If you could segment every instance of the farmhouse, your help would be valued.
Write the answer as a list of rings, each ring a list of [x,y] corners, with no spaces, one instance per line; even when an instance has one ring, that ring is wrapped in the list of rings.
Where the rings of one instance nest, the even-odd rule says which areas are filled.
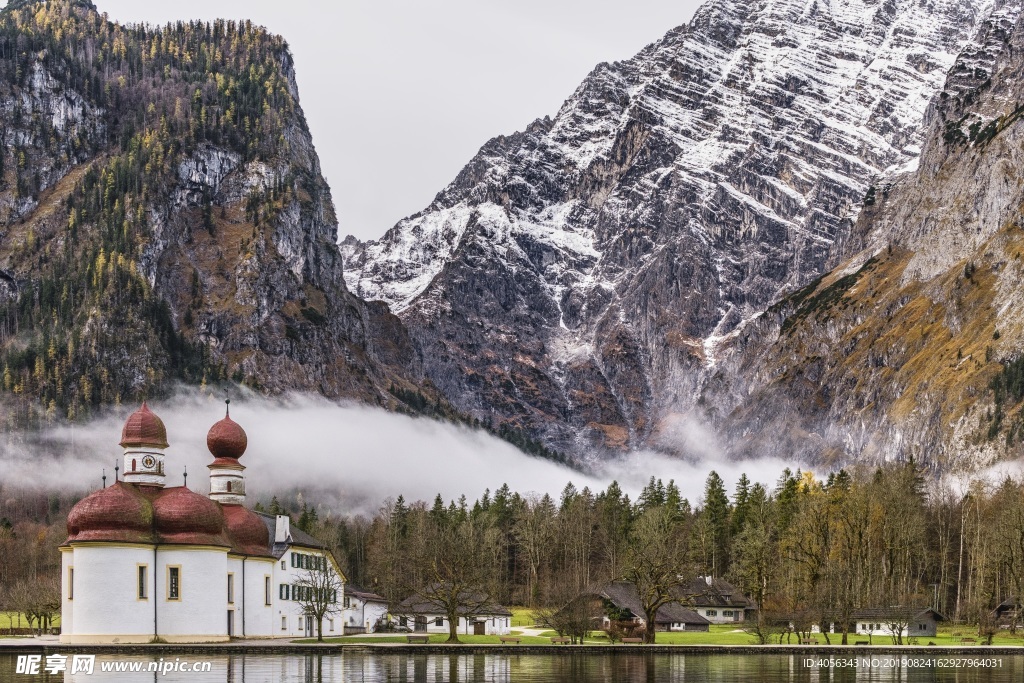
[[[614,581],[606,584],[593,594],[604,602],[604,616],[602,620],[602,628],[608,628],[613,620],[631,620],[638,624],[646,626],[644,614],[636,584],[624,581]],[[710,621],[677,601],[662,606],[656,613],[655,631],[709,631]]]
[[[932,637],[936,635],[938,622],[946,620],[944,616],[930,608],[911,608],[898,606],[885,608],[872,608],[855,611],[852,616],[855,623],[856,633],[865,635],[915,637]]]
[[[682,603],[687,605],[710,622],[716,624],[743,622],[756,616],[757,607],[755,602],[747,597],[737,588],[723,579],[707,576],[696,578],[690,582],[681,586],[677,592]]]
[[[465,635],[509,635],[511,626],[511,613],[507,608],[491,601],[487,595],[474,591],[466,591],[459,599],[460,604],[457,614],[457,633]],[[415,632],[449,634],[449,623],[444,606],[436,599],[431,597],[435,592],[430,587],[405,599],[395,608],[394,613],[400,627],[406,627]]]
[[[349,634],[373,632],[378,624],[383,624],[386,620],[388,609],[387,600],[382,596],[357,586],[347,584],[345,588],[344,599],[345,616],[344,633]]]
[[[221,642],[234,637],[290,637],[315,635],[315,623],[304,607],[304,583],[313,571],[330,572],[340,588],[345,579],[332,556],[313,538],[290,525],[289,517],[257,514],[245,507],[245,481],[240,460],[249,444],[244,430],[227,415],[209,430],[206,443],[214,460],[209,464],[211,493],[207,497],[182,486],[166,486],[168,440],[165,425],[144,403],[124,424],[121,439],[124,478],[87,496],[72,508],[67,521],[68,538],[62,546],[62,643]],[[333,624],[327,619],[323,630],[328,633]]]

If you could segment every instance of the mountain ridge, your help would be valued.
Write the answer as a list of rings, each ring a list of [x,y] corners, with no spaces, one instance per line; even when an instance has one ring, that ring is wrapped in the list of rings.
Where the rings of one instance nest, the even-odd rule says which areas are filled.
[[[924,111],[992,4],[849,1],[827,3],[720,1],[703,4],[689,25],[675,29],[630,60],[597,66],[552,120],[538,120],[521,133],[493,138],[426,210],[400,222],[377,242],[342,241],[348,287],[362,298],[385,300],[407,325],[424,361],[424,372],[461,411],[514,425],[565,451],[577,454],[651,447],[678,452],[673,421],[700,413],[701,388],[714,374],[719,350],[780,298],[822,276],[854,248],[853,225],[869,189],[886,173],[913,168],[921,148]]]

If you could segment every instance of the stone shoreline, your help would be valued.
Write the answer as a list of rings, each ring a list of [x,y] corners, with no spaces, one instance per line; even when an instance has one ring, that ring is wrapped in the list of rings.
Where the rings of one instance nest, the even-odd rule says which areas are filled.
[[[493,654],[548,655],[591,653],[599,654],[676,653],[707,655],[755,655],[759,654],[817,656],[874,656],[883,655],[963,657],[976,659],[997,656],[1024,656],[1024,646],[908,646],[874,645],[870,646],[814,645],[699,645],[692,644],[618,645],[603,644],[557,645],[464,644],[345,643],[303,644],[291,642],[282,643],[251,641],[211,644],[137,644],[127,645],[105,644],[96,645],[48,643],[39,641],[19,643],[17,638],[0,639],[0,654],[4,653],[157,655],[242,655],[246,654],[327,655],[343,653],[361,654]]]

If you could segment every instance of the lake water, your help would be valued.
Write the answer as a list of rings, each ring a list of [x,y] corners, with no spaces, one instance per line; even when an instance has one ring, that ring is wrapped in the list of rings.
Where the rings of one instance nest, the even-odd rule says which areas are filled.
[[[529,654],[436,654],[340,653],[308,655],[283,654],[152,656],[97,655],[92,673],[16,674],[16,656],[0,652],[0,683],[33,682],[126,683],[186,681],[192,683],[446,683],[450,682],[517,683],[671,683],[712,681],[718,683],[813,683],[867,681],[874,683],[920,683],[936,681],[954,683],[1019,683],[1024,680],[1024,655],[986,657],[983,650],[973,662],[930,653],[922,656],[857,653],[846,656],[802,655],[698,654],[649,652]],[[157,671],[102,671],[111,667],[148,669],[152,663],[169,670],[165,675]],[[182,672],[183,665],[203,667],[208,661],[209,672]]]

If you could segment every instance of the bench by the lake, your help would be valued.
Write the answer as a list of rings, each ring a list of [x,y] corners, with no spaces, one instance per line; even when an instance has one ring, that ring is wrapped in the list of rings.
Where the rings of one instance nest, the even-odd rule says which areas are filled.
[[[854,642],[854,646],[858,646],[865,645],[863,646],[869,645],[869,641],[863,640],[859,640]]]
[[[521,644],[521,637],[515,636],[499,636],[499,639],[502,644],[508,643]]]
[[[424,643],[424,644],[429,642],[429,635],[423,634],[407,634],[407,639],[408,643]]]
[[[966,638],[966,637],[961,639],[960,643],[963,644],[976,644],[978,639],[974,638]]]
[[[642,644],[644,639],[636,637],[625,637],[621,639],[624,644]]]
[[[817,645],[819,640],[815,639],[804,639],[800,641],[800,644],[805,645]]]
[[[563,636],[561,637],[551,637],[552,644],[570,644],[570,638]]]

